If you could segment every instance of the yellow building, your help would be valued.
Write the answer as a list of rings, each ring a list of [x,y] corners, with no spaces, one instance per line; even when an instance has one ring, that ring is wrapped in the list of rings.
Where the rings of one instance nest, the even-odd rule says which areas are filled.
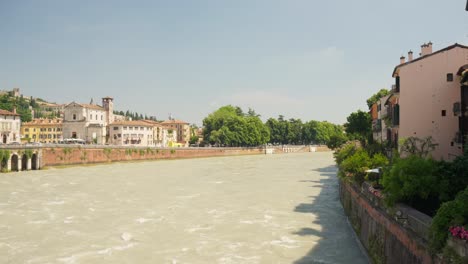
[[[41,118],[39,119],[34,119],[30,122],[23,123],[21,127],[21,135],[23,136],[22,141],[27,142],[55,143],[57,143],[63,139],[62,132],[62,118],[47,119],[49,118]]]

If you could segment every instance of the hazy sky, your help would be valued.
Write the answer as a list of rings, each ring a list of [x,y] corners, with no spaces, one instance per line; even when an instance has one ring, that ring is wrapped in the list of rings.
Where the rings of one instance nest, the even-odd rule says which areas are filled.
[[[282,0],[258,0],[126,1],[83,0],[69,1],[7,1],[0,0],[0,89],[8,90],[18,86],[24,95],[39,97],[58,103],[77,102],[88,103],[92,97],[96,103],[104,96],[113,96],[116,110],[131,110],[165,119],[170,112],[176,118],[199,124],[206,115],[223,105],[230,104],[253,108],[264,119],[281,115],[309,120],[326,120],[342,124],[351,111],[366,109],[365,100],[381,88],[389,88],[393,82],[391,74],[401,55],[405,55],[411,49],[418,55],[422,43],[432,41],[435,51],[455,43],[468,45],[468,14],[465,10],[466,0],[353,0]]]

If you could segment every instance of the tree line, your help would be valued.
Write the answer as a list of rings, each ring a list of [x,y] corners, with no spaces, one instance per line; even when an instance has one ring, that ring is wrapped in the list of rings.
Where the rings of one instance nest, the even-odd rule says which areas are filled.
[[[293,118],[287,119],[281,115],[277,118],[270,118],[264,123],[261,121],[260,116],[251,108],[246,114],[240,107],[228,105],[220,108],[206,117],[203,121],[204,128],[203,133],[204,139],[204,143],[219,146],[256,146],[266,144],[280,145],[289,144],[295,145],[310,144],[325,144],[332,147],[346,141],[347,140],[343,126],[330,123],[326,121],[313,121],[304,122],[300,119]]]

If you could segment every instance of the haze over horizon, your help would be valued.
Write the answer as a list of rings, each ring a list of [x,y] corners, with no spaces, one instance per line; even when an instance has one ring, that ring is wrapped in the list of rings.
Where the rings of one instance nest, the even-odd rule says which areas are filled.
[[[389,89],[393,81],[391,74],[401,55],[407,56],[409,50],[419,54],[421,44],[432,41],[435,51],[456,43],[468,45],[468,14],[465,0],[444,1],[428,0],[403,1],[339,0],[316,3],[312,1],[216,1],[212,0],[171,2],[161,1],[140,1],[136,3],[123,1],[86,1],[68,2],[47,0],[31,1],[4,1],[0,3],[0,14],[4,22],[0,24],[0,56],[3,62],[0,66],[0,90],[21,89],[21,93],[59,103],[76,102],[88,103],[92,97],[98,103],[101,97],[113,96],[116,110],[130,110],[164,119],[170,114],[176,118],[201,125],[203,118],[221,106],[230,104],[253,109],[265,119],[277,116],[344,123],[350,113],[359,109],[367,110],[366,99],[383,87]]]

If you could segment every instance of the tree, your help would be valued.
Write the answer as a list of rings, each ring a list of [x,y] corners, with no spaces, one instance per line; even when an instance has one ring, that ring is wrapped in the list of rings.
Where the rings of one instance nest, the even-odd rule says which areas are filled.
[[[257,115],[245,115],[240,107],[236,107],[229,105],[220,108],[211,114],[203,120],[204,129],[203,132],[204,140],[209,143],[224,146],[255,146],[264,144],[270,140],[270,134],[267,126],[263,124]]]
[[[367,101],[368,108],[371,108],[374,103],[375,103],[381,98],[389,94],[389,91],[386,89],[381,89],[375,94],[370,97]]]
[[[365,141],[370,139],[372,134],[372,126],[371,117],[369,113],[359,110],[350,114],[347,118],[347,122],[345,125],[345,130],[347,134],[348,138],[360,140],[361,142],[365,142]]]

